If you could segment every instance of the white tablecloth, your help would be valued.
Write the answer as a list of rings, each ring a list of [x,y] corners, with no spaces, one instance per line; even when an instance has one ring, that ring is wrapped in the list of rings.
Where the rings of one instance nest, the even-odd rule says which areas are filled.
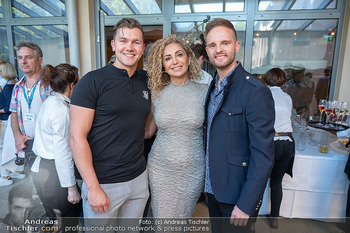
[[[317,147],[309,146],[303,151],[296,151],[293,170],[293,178],[286,174],[283,179],[282,188],[283,186],[283,197],[280,212],[280,216],[290,218],[304,218],[319,219],[324,218],[325,221],[340,221],[336,218],[341,218],[345,217],[346,205],[347,199],[348,181],[344,170],[348,155],[336,153],[330,149],[328,153],[324,154],[319,152]],[[263,203],[259,214],[265,214],[269,213],[269,188],[267,187],[264,194]]]

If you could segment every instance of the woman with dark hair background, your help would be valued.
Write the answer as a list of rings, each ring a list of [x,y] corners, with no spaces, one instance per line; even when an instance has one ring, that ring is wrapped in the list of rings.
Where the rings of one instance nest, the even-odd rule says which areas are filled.
[[[35,138],[33,146],[33,150],[37,157],[32,167],[32,174],[36,176],[38,183],[37,191],[39,196],[43,203],[61,211],[62,217],[78,217],[80,212],[80,204],[76,205],[81,199],[80,194],[76,185],[76,179],[74,173],[74,165],[72,153],[68,141],[69,111],[70,97],[72,96],[73,88],[78,80],[78,71],[76,67],[66,64],[61,64],[55,67],[47,65],[42,69],[41,78],[45,86],[50,86],[52,90],[51,94],[43,104],[37,117],[37,124],[35,130]]]
[[[290,96],[281,89],[281,87],[286,81],[286,76],[284,71],[279,68],[272,68],[264,76],[263,80],[270,89],[275,103],[275,121],[274,128],[276,133],[274,138],[275,146],[275,163],[272,170],[270,178],[271,198],[271,208],[270,215],[268,219],[271,227],[274,228],[278,228],[278,220],[280,207],[282,199],[282,180],[284,175],[290,168],[292,161],[292,157],[294,157],[294,141],[292,135],[291,115],[292,109],[292,100]]]

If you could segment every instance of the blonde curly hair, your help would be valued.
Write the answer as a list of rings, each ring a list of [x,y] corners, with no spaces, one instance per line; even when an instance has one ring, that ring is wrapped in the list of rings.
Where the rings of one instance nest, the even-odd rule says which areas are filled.
[[[151,91],[153,96],[157,96],[164,87],[170,83],[170,76],[164,70],[162,61],[163,61],[164,50],[167,45],[175,43],[180,45],[184,49],[186,53],[190,58],[190,64],[188,70],[189,80],[198,80],[200,74],[201,68],[198,63],[196,59],[195,55],[188,45],[184,42],[180,40],[174,35],[169,35],[155,42],[150,51],[147,62],[148,86]]]

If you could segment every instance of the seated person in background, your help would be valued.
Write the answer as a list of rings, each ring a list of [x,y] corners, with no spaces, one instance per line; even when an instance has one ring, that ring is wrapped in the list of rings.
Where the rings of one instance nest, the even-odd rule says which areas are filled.
[[[331,67],[326,67],[324,70],[324,76],[319,79],[316,86],[315,93],[315,98],[318,106],[320,100],[323,99],[327,99],[328,89],[330,77],[331,69]]]
[[[290,95],[292,99],[293,103],[293,108],[295,108],[297,112],[298,115],[303,115],[304,118],[307,118],[309,115],[309,105],[311,104],[313,95],[314,93],[315,86],[313,82],[311,74],[309,73],[304,74],[305,72],[305,68],[304,68],[296,70],[292,70],[292,79],[291,79],[286,83],[286,87],[285,89],[286,93]]]
[[[200,67],[202,67],[204,62],[205,61],[207,56],[205,48],[202,44],[194,44],[190,47],[192,51],[193,51],[198,62]],[[200,73],[200,78],[197,83],[201,83],[205,84],[210,85],[211,82],[213,78],[210,74],[202,69]]]

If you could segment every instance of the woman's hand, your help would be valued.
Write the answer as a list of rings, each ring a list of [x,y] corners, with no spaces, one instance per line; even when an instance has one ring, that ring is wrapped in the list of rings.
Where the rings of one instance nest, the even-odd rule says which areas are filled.
[[[74,186],[70,187],[68,187],[68,196],[67,198],[70,203],[75,204],[80,202],[81,198],[80,194],[75,184]]]

